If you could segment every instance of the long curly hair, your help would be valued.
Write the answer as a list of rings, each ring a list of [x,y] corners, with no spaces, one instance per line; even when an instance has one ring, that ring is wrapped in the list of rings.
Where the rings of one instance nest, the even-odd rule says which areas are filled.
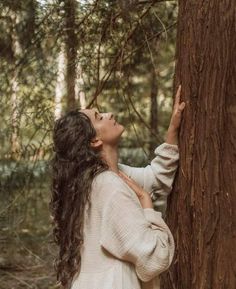
[[[80,269],[81,265],[81,260],[80,249],[83,243],[83,220],[86,203],[89,210],[91,206],[90,194],[92,183],[95,176],[103,171],[108,170],[108,166],[102,159],[98,150],[93,149],[90,145],[90,141],[96,136],[96,131],[87,115],[77,109],[74,109],[55,121],[53,132],[53,149],[55,153],[50,162],[52,171],[51,195],[50,208],[53,221],[53,237],[55,242],[59,247],[59,254],[55,261],[55,267],[57,274],[57,279],[64,288],[70,288],[73,277]]]

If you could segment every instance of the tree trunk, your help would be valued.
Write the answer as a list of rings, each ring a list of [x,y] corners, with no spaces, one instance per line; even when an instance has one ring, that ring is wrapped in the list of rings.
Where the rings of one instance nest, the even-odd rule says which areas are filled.
[[[64,45],[60,45],[62,46],[58,55],[57,60],[58,71],[57,72],[57,80],[55,90],[55,101],[54,118],[57,119],[61,117],[62,113],[62,106],[63,96],[65,92],[65,76],[64,78],[65,70],[65,60]]]
[[[76,67],[77,45],[77,37],[75,31],[75,25],[76,5],[76,1],[74,0],[64,0],[65,6],[65,28],[66,38],[65,42],[66,46],[67,68],[66,73],[67,97],[67,110],[73,109],[77,106],[76,103],[75,91],[76,75]]]
[[[180,165],[169,201],[167,212],[167,223],[174,235],[176,246],[176,253],[170,270],[164,273],[161,280],[163,289],[221,289],[236,289],[235,266],[236,206],[236,78],[236,1],[218,0],[213,1],[209,0],[202,1],[194,0],[179,0],[179,8],[176,57],[177,61],[175,80],[175,92],[178,84],[182,84],[182,98],[186,103],[179,139],[180,157]]]
[[[16,64],[20,54],[21,54],[21,49],[19,41],[16,27],[19,21],[19,15],[18,17],[15,11],[10,11],[11,27],[12,46],[11,50],[13,51],[13,56],[11,60],[10,86],[11,100],[10,100],[12,112],[11,113],[12,132],[11,135],[11,155],[12,159],[19,160],[20,158],[20,150],[21,148],[19,136],[19,129],[20,123],[19,106],[20,102],[18,92],[19,83],[18,85]]]
[[[78,62],[77,70],[76,87],[76,99],[80,100],[79,101],[80,107],[81,109],[85,109],[86,107],[86,97],[84,89],[84,85],[83,72],[80,64]]]
[[[156,74],[155,67],[152,66],[151,77],[151,89],[150,98],[151,102],[150,107],[150,126],[152,133],[150,132],[149,154],[150,159],[152,159],[154,155],[154,150],[156,147],[156,140],[153,136],[153,133],[158,134],[158,130],[157,126],[158,122],[158,109],[157,96],[158,90],[157,79]]]

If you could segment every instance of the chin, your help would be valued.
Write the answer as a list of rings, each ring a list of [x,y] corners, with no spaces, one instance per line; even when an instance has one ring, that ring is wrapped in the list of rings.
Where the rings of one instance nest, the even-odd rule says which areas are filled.
[[[121,126],[121,135],[123,133],[125,129],[123,125],[119,125]]]
[[[123,133],[125,129],[122,125],[120,125],[121,127],[120,131],[116,138],[115,142],[118,143],[120,140]]]

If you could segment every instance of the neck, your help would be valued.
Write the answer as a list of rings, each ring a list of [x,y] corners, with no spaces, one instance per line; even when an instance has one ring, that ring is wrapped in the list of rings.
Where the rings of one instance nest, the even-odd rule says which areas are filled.
[[[117,145],[115,146],[107,146],[103,147],[102,154],[101,152],[102,157],[106,162],[108,165],[110,170],[113,171],[118,174],[119,173],[118,164],[118,147]]]

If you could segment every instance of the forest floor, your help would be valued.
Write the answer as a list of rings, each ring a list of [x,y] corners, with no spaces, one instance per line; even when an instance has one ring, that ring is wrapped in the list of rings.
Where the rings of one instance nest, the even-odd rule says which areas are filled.
[[[53,251],[55,250],[50,243],[48,236],[43,235],[39,236],[33,236],[33,239],[29,236],[11,238],[7,238],[3,241],[1,236],[0,242],[1,246],[0,267],[0,289],[24,289],[28,288],[35,289],[55,289],[60,287],[56,283],[55,272],[53,266],[53,258],[54,260]]]

